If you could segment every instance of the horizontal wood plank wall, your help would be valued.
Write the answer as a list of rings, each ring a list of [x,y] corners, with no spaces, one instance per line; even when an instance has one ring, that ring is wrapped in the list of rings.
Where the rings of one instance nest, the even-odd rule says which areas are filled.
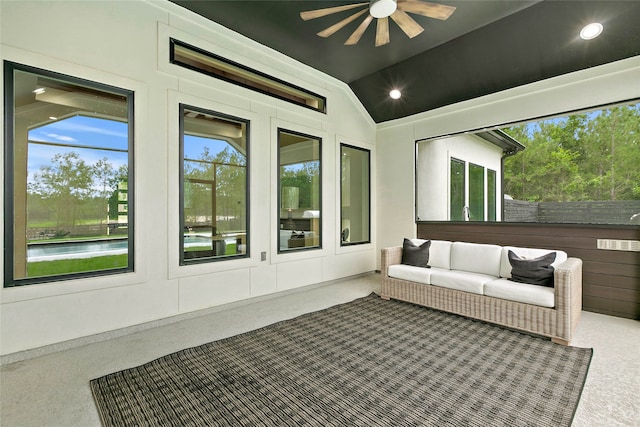
[[[459,241],[563,250],[571,257],[581,258],[583,262],[583,310],[634,319],[640,319],[640,252],[618,251],[597,249],[597,239],[640,240],[640,227],[604,226],[583,226],[547,224],[482,223],[420,222],[417,225],[417,237],[424,239]]]

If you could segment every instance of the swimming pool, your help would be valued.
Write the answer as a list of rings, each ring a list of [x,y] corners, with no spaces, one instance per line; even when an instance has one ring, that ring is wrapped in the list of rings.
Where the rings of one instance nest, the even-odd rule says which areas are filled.
[[[122,254],[126,254],[128,249],[128,239],[111,239],[107,240],[76,241],[68,242],[42,243],[28,244],[27,257],[28,262],[46,261],[59,259],[78,258],[87,258],[91,257]]]
[[[49,261],[61,259],[82,258],[86,258],[111,255],[126,254],[128,250],[128,240],[120,238],[118,239],[112,239],[81,241],[37,243],[32,243],[28,245],[27,254],[27,262]],[[211,236],[201,235],[185,235],[185,239],[184,244],[185,248],[190,247],[194,247],[211,244]],[[236,243],[236,237],[232,237],[224,239],[226,245]]]

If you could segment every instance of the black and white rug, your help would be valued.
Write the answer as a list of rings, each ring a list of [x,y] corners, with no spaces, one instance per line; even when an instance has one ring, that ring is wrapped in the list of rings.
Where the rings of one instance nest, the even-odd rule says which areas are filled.
[[[104,426],[459,426],[569,426],[581,395],[593,350],[558,345],[546,340],[465,318],[397,301],[384,301],[373,295],[240,335],[177,352],[137,367],[108,375],[91,381],[91,388]]]

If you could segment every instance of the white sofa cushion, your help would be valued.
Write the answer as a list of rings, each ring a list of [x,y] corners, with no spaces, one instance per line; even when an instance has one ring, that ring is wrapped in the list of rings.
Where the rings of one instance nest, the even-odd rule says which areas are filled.
[[[451,247],[452,242],[439,240],[431,240],[431,243],[429,251],[429,259],[428,266],[446,269],[450,269]],[[410,239],[414,245],[419,246],[427,240],[415,238],[414,239]]]
[[[499,277],[500,271],[502,250],[501,246],[486,244],[479,244],[463,242],[453,242],[451,246],[451,270],[457,270],[494,276],[494,278]]]
[[[421,267],[417,267],[408,265],[400,264],[396,264],[394,265],[390,265],[388,269],[388,276],[403,280],[416,282],[426,284],[430,284],[430,269]]]
[[[514,282],[504,278],[500,278],[489,282],[484,285],[484,295],[508,300],[552,308],[555,306],[555,297],[554,288],[544,286],[527,284]]]
[[[566,252],[557,250],[552,250],[533,248],[523,248],[519,247],[505,246],[502,250],[500,265],[500,272],[499,276],[503,278],[511,278],[511,265],[508,258],[508,253],[510,249],[521,258],[528,259],[534,259],[552,252],[556,252],[556,259],[551,265],[555,268],[562,263],[567,260],[567,256]]]
[[[433,267],[445,269],[451,269],[451,264],[450,262],[451,258],[451,248],[452,242],[448,241],[436,240],[432,240],[430,250],[430,254],[429,265]]]
[[[496,277],[494,276],[455,270],[447,270],[435,268],[432,268],[430,280],[432,285],[468,292],[482,295],[486,283],[496,279]]]

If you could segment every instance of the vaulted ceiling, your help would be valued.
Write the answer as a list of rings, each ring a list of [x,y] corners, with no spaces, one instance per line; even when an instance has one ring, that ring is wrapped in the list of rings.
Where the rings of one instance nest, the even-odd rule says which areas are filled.
[[[640,55],[640,1],[500,1],[486,0],[442,1],[437,3],[455,7],[455,12],[445,21],[414,14],[409,14],[425,31],[410,39],[393,20],[389,20],[389,44],[375,47],[376,26],[373,22],[356,45],[348,46],[343,44],[356,29],[367,13],[326,38],[320,37],[317,33],[354,14],[354,10],[348,10],[305,21],[300,16],[300,12],[359,2],[350,0],[318,1],[268,1],[172,0],[173,2],[275,50],[347,83],[377,123],[403,117],[552,77]],[[604,27],[603,35],[592,40],[581,40],[579,33],[583,26],[592,22],[600,22]],[[401,90],[403,96],[397,100],[389,98],[389,91],[395,88]]]

